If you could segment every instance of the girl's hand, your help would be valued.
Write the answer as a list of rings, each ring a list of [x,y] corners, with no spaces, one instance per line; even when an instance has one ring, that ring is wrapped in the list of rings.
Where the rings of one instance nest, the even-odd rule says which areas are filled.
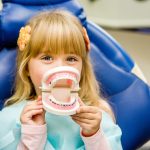
[[[75,114],[71,116],[74,121],[78,124],[79,124],[82,129],[82,134],[85,136],[89,136],[93,135],[99,130],[102,117],[102,114],[99,108],[94,106],[87,106],[80,100],[79,99],[80,104],[80,108],[77,110],[76,114]]]
[[[26,106],[24,108],[21,114],[21,118],[20,119],[22,124],[33,125],[41,125],[45,124],[45,110],[44,112],[41,96],[38,96],[37,100],[32,101],[28,102]]]

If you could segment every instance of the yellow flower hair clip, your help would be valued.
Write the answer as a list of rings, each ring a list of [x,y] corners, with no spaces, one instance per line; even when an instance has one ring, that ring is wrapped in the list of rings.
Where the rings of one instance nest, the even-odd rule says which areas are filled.
[[[29,42],[30,38],[31,34],[30,36],[31,31],[31,27],[28,25],[26,26],[21,28],[19,33],[19,37],[17,43],[20,50],[21,51],[23,51],[27,43]]]

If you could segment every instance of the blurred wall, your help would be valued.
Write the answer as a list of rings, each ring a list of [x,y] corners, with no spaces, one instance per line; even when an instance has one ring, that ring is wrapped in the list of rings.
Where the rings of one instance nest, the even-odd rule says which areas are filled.
[[[85,7],[85,10],[89,18],[100,25],[108,27],[118,28],[122,27],[125,28],[144,27],[150,27],[150,0],[79,0],[81,4]]]

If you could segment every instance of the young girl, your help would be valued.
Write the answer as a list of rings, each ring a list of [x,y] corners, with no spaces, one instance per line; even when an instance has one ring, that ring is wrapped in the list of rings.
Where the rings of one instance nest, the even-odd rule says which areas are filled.
[[[18,69],[16,81],[16,86],[14,95],[6,102],[5,107],[0,113],[0,149],[9,150],[28,150],[85,150],[122,150],[121,141],[120,143],[121,132],[119,127],[115,123],[115,119],[112,111],[109,105],[99,95],[99,88],[92,69],[89,57],[90,43],[86,30],[81,24],[77,18],[68,12],[55,10],[51,12],[44,12],[31,19],[27,26],[21,29],[18,41],[19,50],[18,53]],[[45,72],[58,66],[69,66],[77,69],[81,74],[80,82],[79,82],[81,90],[79,92],[80,99],[81,99],[79,108],[73,116],[60,116],[45,112],[41,99],[41,92],[40,88],[42,78]]]

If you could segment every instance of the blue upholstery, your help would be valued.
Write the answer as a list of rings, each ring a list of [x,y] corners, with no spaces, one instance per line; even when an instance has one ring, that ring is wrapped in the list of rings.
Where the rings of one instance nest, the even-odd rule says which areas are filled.
[[[16,69],[15,64],[16,52],[16,42],[18,34],[20,27],[24,25],[29,18],[35,14],[40,11],[59,8],[66,9],[70,11],[76,15],[87,29],[91,42],[91,49],[90,54],[96,75],[97,79],[101,84],[101,90],[104,95],[109,101],[115,113],[117,122],[121,128],[123,133],[122,138],[122,142],[124,150],[133,150],[145,143],[150,137],[150,90],[149,86],[135,75],[130,72],[134,68],[134,63],[133,61],[116,41],[101,28],[97,26],[91,22],[87,20],[82,7],[76,0],[10,0],[3,0],[3,9],[0,13],[0,108],[2,108],[4,102],[13,92],[13,86]]]

